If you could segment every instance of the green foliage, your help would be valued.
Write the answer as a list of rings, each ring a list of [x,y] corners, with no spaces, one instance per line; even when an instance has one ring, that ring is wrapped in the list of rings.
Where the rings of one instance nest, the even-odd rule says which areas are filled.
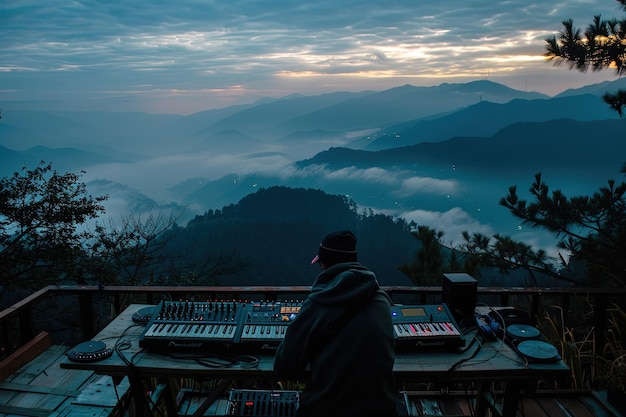
[[[224,215],[230,215],[246,219],[250,222],[256,221],[260,222],[280,220],[285,223],[300,222],[318,223],[322,219],[336,223],[338,229],[342,225],[354,225],[356,208],[356,203],[345,196],[339,195],[329,195],[320,190],[300,188],[293,188],[282,186],[276,186],[261,189],[244,197],[238,203],[232,213],[222,210]]]
[[[93,242],[90,246],[90,268],[85,272],[86,278],[101,284],[112,285],[146,285],[155,277],[160,265],[167,263],[168,255],[164,250],[168,240],[175,231],[173,227],[175,221],[173,217],[167,218],[150,214],[144,220],[132,214],[121,219],[121,223],[117,225],[111,218],[106,226],[100,223],[96,227]]]
[[[582,325],[579,329],[568,327],[564,324],[564,313],[560,306],[552,306],[558,314],[547,314],[540,324],[541,332],[558,350],[565,363],[567,363],[571,371],[573,387],[578,389],[617,390],[623,392],[626,388],[626,314],[622,308],[615,304],[609,310],[610,318],[602,339],[604,343],[598,348],[596,328],[588,324]],[[591,310],[594,306],[588,306]]]
[[[605,337],[606,342],[603,350],[597,358],[597,366],[598,370],[595,384],[600,388],[617,390],[622,392],[626,392],[626,312],[615,304],[610,313],[609,323]]]
[[[426,286],[432,285],[433,286],[440,285],[441,281],[441,276],[444,271],[444,257],[441,240],[444,234],[444,232],[433,229],[427,226],[420,225],[412,234],[422,245],[415,253],[414,263],[400,265],[398,269],[410,278],[415,285]]]
[[[593,361],[593,331],[587,331],[581,340],[577,340],[577,333],[571,328],[566,327],[564,322],[565,318],[565,313],[561,307],[557,306],[552,306],[558,314],[546,314],[544,320],[539,323],[542,335],[546,337],[550,343],[556,347],[563,360],[568,366],[571,372],[573,388],[578,389],[588,388],[592,377],[590,373],[590,365]]]
[[[178,277],[187,285],[200,282],[206,272],[190,271],[181,264],[173,264],[174,255],[166,251],[167,243],[176,230],[175,218],[149,215],[144,219],[131,215],[121,219],[121,223],[116,225],[111,219],[107,224],[99,223],[105,210],[102,204],[108,197],[92,197],[87,194],[85,185],[76,173],[59,174],[48,165],[41,164],[35,169],[22,171],[0,180],[0,283],[3,289],[37,289],[49,284],[62,282],[86,284],[121,285],[134,285],[166,282],[170,286]],[[210,266],[210,276],[224,271],[224,265],[230,261],[225,256],[213,257],[214,262]],[[164,280],[163,276],[176,278]]]
[[[17,283],[22,288],[31,286],[38,288],[48,283],[71,279],[80,280],[83,267],[81,261],[85,259],[85,248],[82,243],[94,237],[92,233],[81,227],[90,219],[96,218],[104,209],[101,203],[107,198],[87,196],[84,183],[80,182],[80,176],[72,173],[60,174],[52,170],[51,166],[41,163],[38,167],[32,170],[23,169],[9,177],[0,179],[0,272],[1,284],[9,288],[14,287]]]
[[[620,117],[624,116],[623,115],[623,110],[626,106],[626,90],[619,90],[614,93],[608,93],[608,92],[603,95],[603,99],[611,108],[617,112]]]
[[[319,267],[310,264],[324,235],[334,230],[345,229],[353,230],[357,234],[359,259],[363,264],[375,271],[382,285],[398,285],[406,282],[396,268],[410,256],[414,244],[404,221],[366,211],[359,213],[355,202],[342,195],[330,195],[320,190],[277,186],[261,189],[220,210],[211,210],[189,222],[186,228],[181,228],[168,246],[173,251],[186,254],[187,258],[199,263],[211,254],[222,253],[231,255],[248,267],[219,276],[220,285],[309,285],[319,272]]]
[[[563,27],[558,38],[554,36],[547,39],[546,51],[545,56],[557,66],[567,64],[570,70],[575,69],[581,72],[586,72],[589,68],[596,72],[606,68],[614,68],[618,77],[626,73],[626,19],[621,20],[615,19],[603,20],[600,15],[596,15],[591,23],[584,32],[573,26],[573,20],[569,19],[562,22]],[[616,94],[606,93],[603,98],[621,117],[626,103],[626,90],[618,90]],[[626,0],[617,0],[622,9],[626,10]]]
[[[577,283],[590,286],[626,285],[626,259],[623,255],[626,251],[626,183],[615,184],[611,179],[606,187],[602,187],[591,196],[577,196],[569,198],[559,190],[550,192],[549,188],[541,179],[541,174],[536,174],[535,181],[530,188],[530,192],[534,199],[534,203],[519,198],[516,186],[510,187],[508,195],[500,200],[500,204],[525,223],[536,227],[540,227],[556,234],[560,239],[558,246],[568,251],[573,261],[585,266],[588,281]],[[559,273],[565,279],[569,278],[565,269]],[[570,281],[577,281],[573,277]]]
[[[463,242],[455,246],[446,243],[443,239],[444,233],[426,226],[418,226],[412,234],[422,245],[416,252],[412,263],[400,265],[399,270],[409,277],[415,285],[440,285],[442,273],[451,272],[464,272],[479,278],[485,268],[497,268],[500,274],[505,275],[516,269],[526,270],[529,278],[529,285],[538,286],[538,281],[533,274],[538,273],[546,275],[557,275],[553,267],[553,260],[542,250],[534,251],[530,245],[515,241],[507,236],[496,234],[490,237],[479,233],[462,232]]]
[[[523,269],[527,271],[530,285],[537,286],[539,281],[535,278],[536,273],[555,275],[553,261],[544,250],[540,249],[536,251],[528,244],[514,240],[509,236],[495,234],[491,237],[478,233],[471,234],[463,232],[464,241],[454,249],[465,255],[465,264],[466,270],[473,270],[475,274],[479,276],[479,269],[484,266],[495,267],[504,275],[515,269]]]

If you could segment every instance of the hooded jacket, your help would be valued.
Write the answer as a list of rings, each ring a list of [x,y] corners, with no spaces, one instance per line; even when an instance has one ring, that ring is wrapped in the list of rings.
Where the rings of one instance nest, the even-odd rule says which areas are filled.
[[[393,366],[395,359],[395,349],[389,297],[380,289],[374,273],[357,262],[337,264],[323,271],[314,281],[311,291],[293,322],[287,328],[285,337],[277,350],[274,363],[274,371],[282,378],[294,380],[308,378],[307,385],[300,398],[300,415],[313,416],[381,416],[394,415],[397,396],[393,374]],[[338,318],[347,309],[354,309],[357,313],[315,354],[329,324]]]

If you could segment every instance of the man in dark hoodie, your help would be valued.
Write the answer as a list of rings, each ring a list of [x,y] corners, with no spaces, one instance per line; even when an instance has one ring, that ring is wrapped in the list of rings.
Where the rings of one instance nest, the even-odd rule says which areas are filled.
[[[357,261],[356,238],[350,231],[338,231],[327,235],[320,245],[317,256],[312,260],[312,264],[318,263],[322,270],[312,285],[311,291],[293,322],[288,327],[284,339],[276,352],[274,370],[282,378],[296,380],[308,377],[306,387],[301,396],[298,416],[315,417],[385,417],[394,415],[397,396],[393,374],[393,366],[395,359],[395,349],[389,296],[379,288],[375,274]]]

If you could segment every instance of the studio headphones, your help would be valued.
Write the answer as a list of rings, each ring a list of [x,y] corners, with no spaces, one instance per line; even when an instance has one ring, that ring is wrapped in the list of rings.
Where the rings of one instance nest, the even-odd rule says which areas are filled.
[[[494,320],[488,315],[475,315],[476,323],[479,331],[484,338],[489,341],[492,341],[503,335],[503,332],[498,322]]]

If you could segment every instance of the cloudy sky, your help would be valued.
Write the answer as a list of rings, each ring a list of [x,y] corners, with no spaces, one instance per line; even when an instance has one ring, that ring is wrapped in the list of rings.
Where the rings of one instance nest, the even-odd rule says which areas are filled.
[[[262,97],[280,97],[294,93],[313,94],[343,90],[380,90],[406,84],[424,86],[487,79],[521,90],[538,91],[553,95],[567,89],[616,78],[611,71],[582,74],[544,62],[545,39],[559,32],[562,20],[573,18],[575,26],[585,28],[598,13],[606,18],[623,16],[614,0],[527,1],[459,0],[432,1],[420,0],[185,0],[168,1],[154,0],[4,0],[0,6],[0,101],[22,108],[33,106],[61,109],[135,110],[151,112],[187,114],[202,110],[252,102]]]

